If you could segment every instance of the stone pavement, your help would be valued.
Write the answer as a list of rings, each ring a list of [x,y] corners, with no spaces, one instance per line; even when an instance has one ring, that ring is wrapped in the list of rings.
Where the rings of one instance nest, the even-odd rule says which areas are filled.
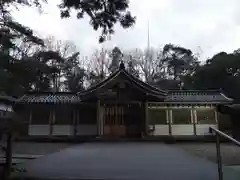
[[[116,143],[87,143],[71,147],[58,152],[41,157],[34,160],[30,160],[18,166],[26,169],[26,173],[22,174],[23,178],[29,177],[41,179],[95,179],[118,180],[181,180],[217,180],[217,165],[205,159],[192,155],[181,149],[167,145],[158,143]],[[224,168],[224,177],[228,180],[240,180],[240,171],[229,168]]]

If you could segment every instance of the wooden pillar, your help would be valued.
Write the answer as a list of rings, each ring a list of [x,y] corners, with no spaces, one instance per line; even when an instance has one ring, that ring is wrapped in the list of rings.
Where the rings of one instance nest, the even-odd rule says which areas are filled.
[[[195,124],[196,132],[196,136],[197,134],[197,128],[196,127],[198,123],[197,116],[197,110],[195,108],[193,112],[194,114],[193,113],[194,116]]]
[[[32,121],[32,110],[30,110],[29,113],[29,125],[31,125]]]
[[[217,126],[218,130],[219,128],[219,124],[218,117],[218,113],[215,108],[214,113],[215,119]]]
[[[101,136],[102,134],[101,117],[100,119],[101,116],[100,113],[101,113],[100,110],[100,100],[98,100],[97,103],[97,123],[98,135]]]
[[[77,112],[74,106],[73,113],[73,136],[76,136],[76,131],[77,117]]]
[[[76,133],[75,131],[77,137],[78,134],[78,127],[80,120],[79,116],[80,118],[80,114],[79,109],[77,109],[76,114],[76,124],[75,129]],[[81,108],[81,107],[82,106],[78,107]]]
[[[49,135],[52,136],[53,132],[53,126],[55,123],[55,110],[51,110],[50,113],[49,120],[50,130]]]
[[[49,136],[52,135],[52,110],[50,110],[49,117],[49,135],[48,133]]]
[[[196,110],[192,108],[191,111],[191,121],[193,125],[193,130],[195,136],[196,134]]]
[[[146,101],[144,102],[145,114],[145,119],[144,117],[145,121],[145,135],[148,136],[148,130],[149,120],[148,107],[148,101]]]
[[[171,137],[172,133],[172,125],[173,121],[172,114],[172,109],[169,109],[168,112],[168,116],[169,120],[168,118],[169,124],[168,122],[169,128],[169,134]]]
[[[30,134],[29,132],[31,127],[32,121],[32,110],[30,110],[29,113],[29,120],[27,133],[29,136]]]

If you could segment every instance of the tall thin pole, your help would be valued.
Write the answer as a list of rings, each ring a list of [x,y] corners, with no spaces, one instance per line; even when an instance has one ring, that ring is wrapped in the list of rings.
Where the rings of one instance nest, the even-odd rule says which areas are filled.
[[[148,21],[148,33],[147,46],[147,50],[149,54],[150,46],[150,38],[149,25],[149,19]]]

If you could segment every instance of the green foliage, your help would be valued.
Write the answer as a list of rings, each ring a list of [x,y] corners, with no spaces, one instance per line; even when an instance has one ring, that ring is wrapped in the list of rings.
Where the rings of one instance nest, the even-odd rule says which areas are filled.
[[[185,79],[185,84],[189,87],[187,88],[202,89],[222,89],[228,96],[232,97],[238,101],[240,100],[240,94],[239,96],[240,86],[240,55],[239,53],[235,51],[236,52],[228,54],[224,52],[222,52],[217,54],[210,59],[207,60],[206,64],[205,64],[198,68],[194,74]]]
[[[194,55],[191,50],[178,46],[171,44],[166,44],[163,49],[163,63],[165,63],[167,65],[168,69],[168,75],[173,77],[174,80],[179,80],[184,76],[188,74],[191,74],[199,65],[199,63]]]
[[[61,4],[59,6],[61,10],[61,17],[63,18],[67,18],[71,16],[71,11],[72,9],[76,11],[77,13],[77,18],[83,18],[86,13],[90,18],[90,23],[93,27],[94,30],[102,29],[102,34],[99,39],[100,43],[106,40],[106,36],[114,33],[114,26],[118,21],[123,28],[127,28],[131,26],[135,23],[135,16],[134,18],[128,10],[127,12],[129,2],[126,0],[83,0],[79,1],[73,0],[63,0]]]

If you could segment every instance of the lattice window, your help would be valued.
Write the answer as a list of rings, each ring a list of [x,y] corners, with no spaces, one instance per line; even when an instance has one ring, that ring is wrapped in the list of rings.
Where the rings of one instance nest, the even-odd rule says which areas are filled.
[[[73,108],[64,106],[61,106],[55,109],[55,120],[54,124],[57,125],[73,125]]]
[[[173,109],[172,112],[172,116],[173,124],[191,124],[191,110],[189,109],[185,109],[181,108],[183,109]]]
[[[92,106],[88,106],[84,107],[80,107],[79,113],[79,117],[78,124],[97,124],[97,108]]]
[[[166,109],[148,109],[148,113],[149,117],[148,116],[149,124],[149,125],[162,124],[167,124],[167,122]]]
[[[32,112],[32,119],[31,124],[42,125],[47,125],[49,124],[50,110],[46,108],[40,107],[42,108],[37,109],[33,109]]]
[[[200,124],[216,124],[215,115],[215,113],[213,109],[198,109],[196,110],[197,114],[197,123]]]

